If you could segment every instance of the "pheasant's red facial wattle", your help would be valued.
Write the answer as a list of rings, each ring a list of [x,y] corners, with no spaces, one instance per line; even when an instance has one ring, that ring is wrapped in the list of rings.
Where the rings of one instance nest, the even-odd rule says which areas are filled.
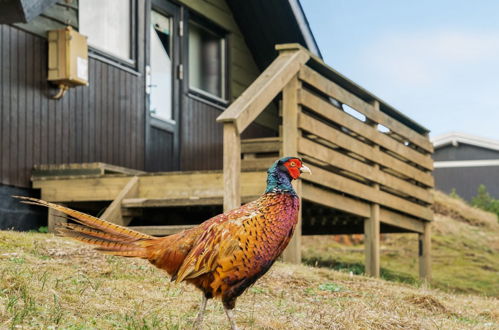
[[[284,165],[288,170],[288,172],[293,179],[298,179],[300,176],[301,172],[300,171],[301,166],[302,168],[302,164],[300,160],[298,159],[291,159],[284,163]]]

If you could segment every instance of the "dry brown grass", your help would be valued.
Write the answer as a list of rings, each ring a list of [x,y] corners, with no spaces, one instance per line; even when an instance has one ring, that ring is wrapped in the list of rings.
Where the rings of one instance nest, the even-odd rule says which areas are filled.
[[[142,260],[103,256],[85,246],[48,234],[0,232],[0,329],[18,327],[24,329],[53,328],[74,329],[189,329],[197,311],[200,295],[194,288],[184,285],[174,286],[163,273]],[[468,295],[455,295],[436,290],[373,279],[320,268],[278,263],[237,301],[237,320],[242,327],[248,329],[488,329],[499,328],[499,303],[498,299]],[[205,329],[228,329],[228,324],[219,301],[209,303]]]

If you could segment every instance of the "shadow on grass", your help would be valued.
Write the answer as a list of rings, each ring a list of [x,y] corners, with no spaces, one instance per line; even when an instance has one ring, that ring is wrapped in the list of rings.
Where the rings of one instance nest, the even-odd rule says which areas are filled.
[[[351,263],[335,260],[331,258],[326,259],[313,257],[311,258],[304,258],[303,262],[307,265],[317,267],[321,267],[328,268],[348,273],[351,272],[356,275],[365,275],[365,267],[363,264],[356,262],[351,262]],[[402,272],[398,272],[381,267],[380,272],[381,278],[390,281],[405,283],[413,285],[420,285],[420,280],[414,276]]]

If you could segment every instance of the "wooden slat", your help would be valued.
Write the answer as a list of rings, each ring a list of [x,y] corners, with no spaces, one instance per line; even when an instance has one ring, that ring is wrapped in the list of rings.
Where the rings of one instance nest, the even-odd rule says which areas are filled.
[[[302,188],[302,194],[304,199],[324,206],[336,209],[356,215],[363,217],[368,217],[370,213],[370,207],[369,203],[357,200],[328,190],[322,189],[304,182]]]
[[[307,155],[344,170],[353,173],[369,180],[394,189],[428,203],[433,203],[433,196],[429,190],[420,187],[403,180],[353,158],[305,138],[299,140],[298,150],[300,154]]]
[[[300,94],[300,101],[303,105],[324,117],[340,125],[345,127],[375,143],[429,170],[433,170],[433,161],[429,153],[425,155],[397,141],[382,133],[375,128],[368,125],[340,110],[324,100],[306,90],[302,90]]]
[[[128,228],[150,235],[159,236],[163,236],[172,235],[181,232],[181,231],[190,229],[196,226],[197,225],[173,225],[169,226],[129,226]]]
[[[108,207],[101,216],[102,219],[106,220],[119,225],[125,226],[129,224],[130,219],[128,216],[127,218],[123,217],[121,210],[122,202],[125,198],[134,197],[138,195],[139,187],[139,180],[137,176],[131,178],[109,206]]]
[[[235,102],[217,118],[217,122],[235,122],[238,132],[242,133],[247,126],[255,120],[255,119],[276,96],[299,70],[300,68],[310,57],[308,53],[302,49],[294,51],[287,51],[280,54],[272,63],[246,90]]]
[[[303,113],[299,117],[299,127],[307,131],[328,141],[334,141],[334,144],[351,151],[367,159],[394,170],[402,175],[424,184],[429,187],[433,187],[433,177],[430,173],[426,173],[412,166],[389,155],[375,150],[370,146],[338,130],[336,130],[329,126]]]
[[[309,165],[313,175],[309,176],[302,176],[302,180],[308,181],[355,196],[357,196],[363,199],[389,207],[422,219],[433,220],[433,215],[431,209],[411,202],[383,191],[378,191],[371,187],[334,173],[329,172],[315,166]]]
[[[264,158],[243,159],[241,165],[241,170],[244,171],[265,171],[276,161],[275,157],[268,157]]]
[[[241,151],[244,155],[244,153],[252,153],[275,152],[279,152],[282,142],[282,140],[278,137],[272,137],[270,138],[265,138],[247,139],[241,140]]]
[[[380,221],[383,223],[402,228],[415,232],[420,233],[423,231],[424,222],[420,220],[383,208],[380,208]]]
[[[384,113],[375,111],[372,105],[366,102],[308,67],[303,66],[299,73],[299,77],[309,84],[320,90],[330,96],[362,113],[367,117],[372,120],[392,130],[428,152],[433,153],[433,147],[429,139],[406,126]]]

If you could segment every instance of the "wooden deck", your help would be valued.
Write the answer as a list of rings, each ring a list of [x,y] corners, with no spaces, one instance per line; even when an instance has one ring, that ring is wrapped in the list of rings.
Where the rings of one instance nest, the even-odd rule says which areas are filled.
[[[33,187],[41,189],[41,197],[46,200],[64,203],[108,201],[109,206],[101,217],[125,226],[144,209],[218,205],[227,210],[258,197],[265,190],[266,170],[278,157],[299,155],[313,172],[296,182],[295,188],[303,200],[299,226],[284,256],[287,261],[300,262],[300,238],[302,234],[326,234],[357,233],[365,235],[366,257],[366,273],[379,277],[379,233],[400,232],[411,232],[419,235],[420,243],[419,259],[421,277],[429,279],[431,275],[430,258],[430,225],[434,215],[431,210],[433,181],[432,146],[426,133],[417,132],[412,128],[409,120],[385,103],[339,74],[298,45],[279,45],[280,55],[230,107],[217,118],[224,126],[224,171],[149,173],[131,172],[118,168],[104,170],[105,165],[80,164],[37,168],[33,176]],[[282,123],[279,129],[279,137],[241,140],[240,135],[275,98],[280,99]],[[142,226],[139,230],[157,235],[165,235],[188,228],[184,224],[173,226]],[[50,214],[50,229],[58,218],[55,214]]]

